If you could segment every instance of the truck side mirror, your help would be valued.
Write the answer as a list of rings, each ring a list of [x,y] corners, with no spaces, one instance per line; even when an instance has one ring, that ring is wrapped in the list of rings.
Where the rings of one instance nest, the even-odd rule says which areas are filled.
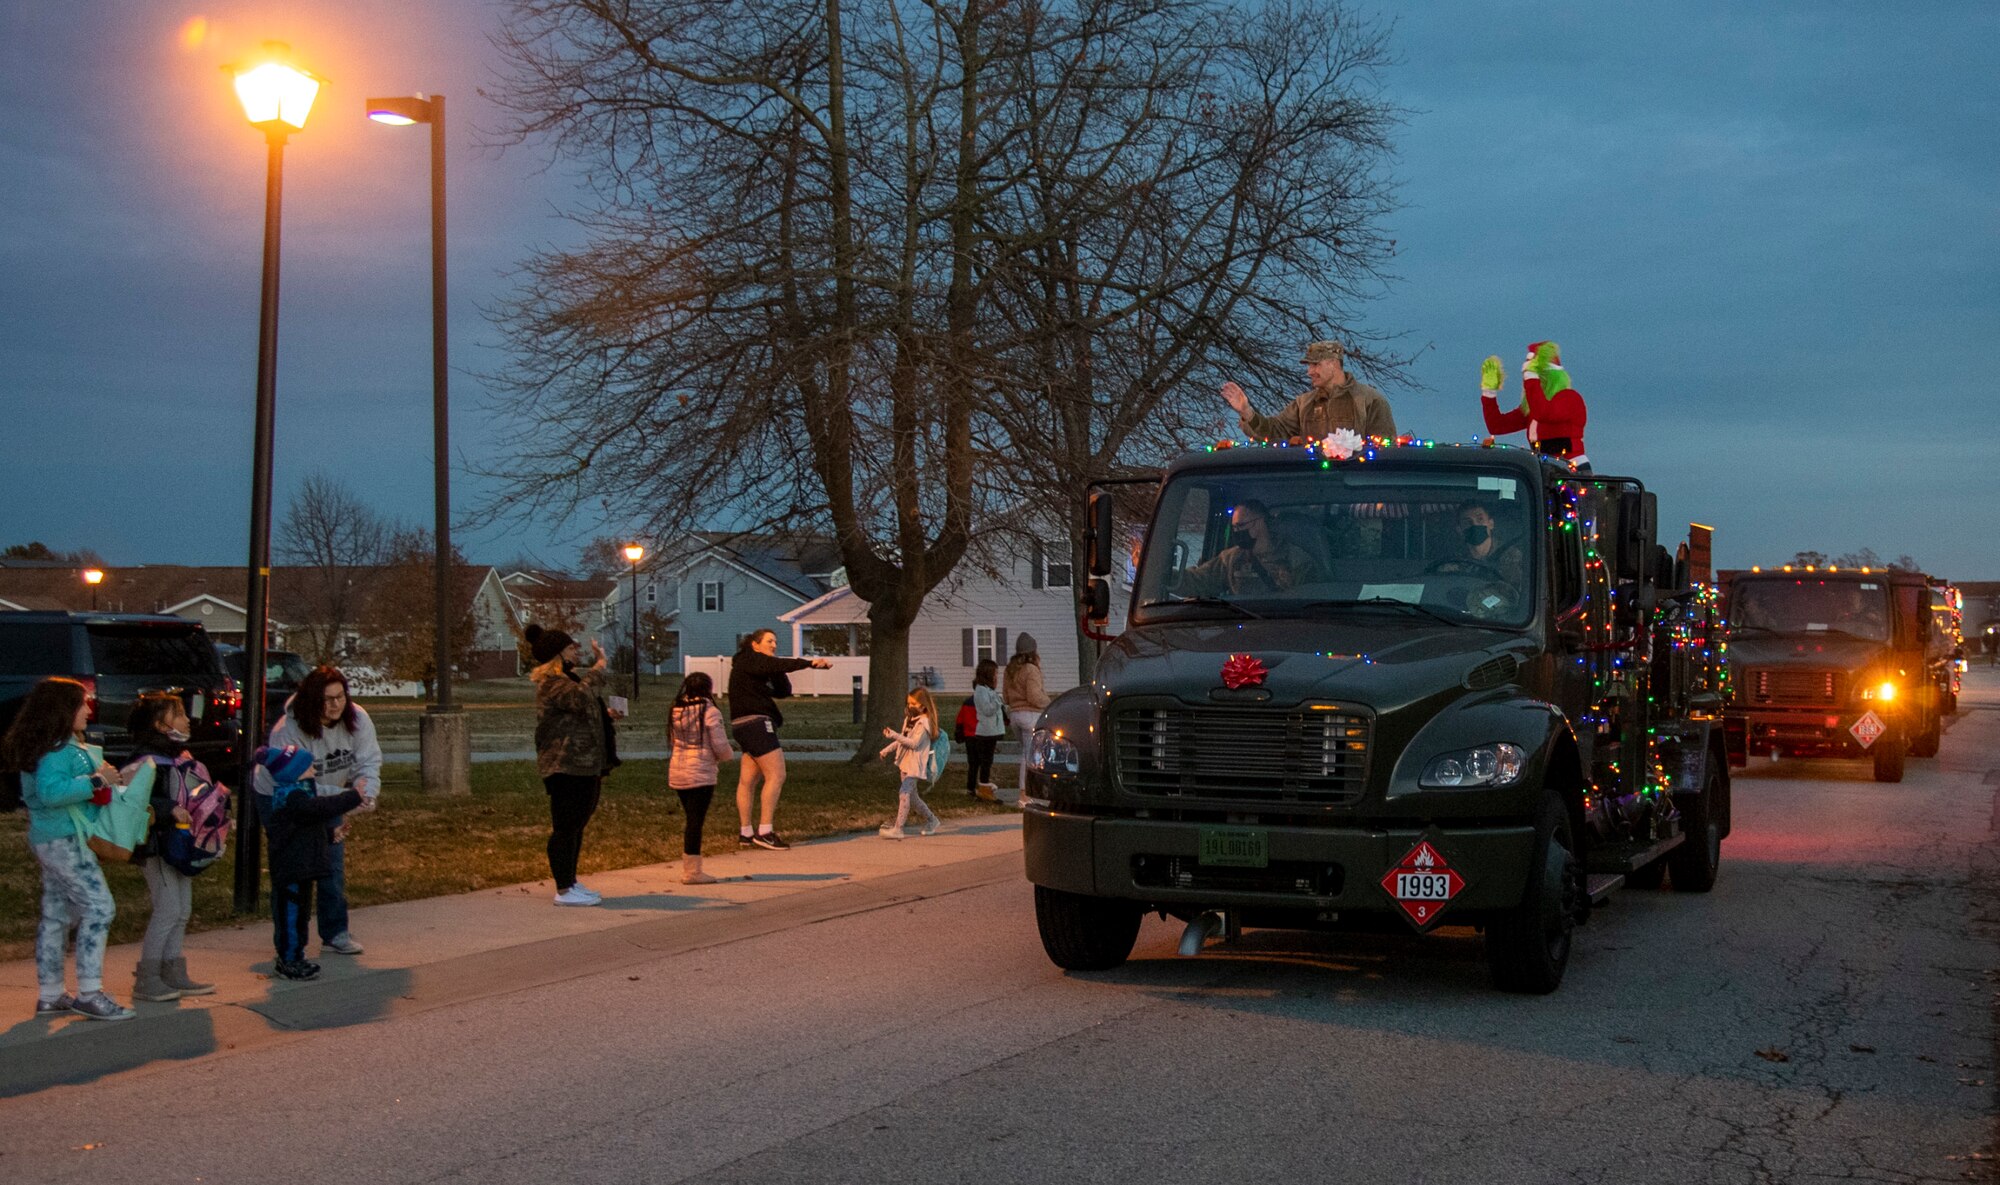
[[[1640,490],[1625,490],[1620,494],[1619,523],[1622,538],[1618,553],[1617,575],[1621,580],[1642,581],[1646,579],[1650,567],[1657,530],[1657,498],[1651,492]]]
[[[1093,576],[1087,581],[1085,593],[1085,615],[1092,622],[1101,623],[1109,619],[1109,582],[1100,576]]]
[[[1102,577],[1110,574],[1112,558],[1113,505],[1110,497],[1105,491],[1092,491],[1089,495],[1087,505],[1086,561],[1091,576]]]

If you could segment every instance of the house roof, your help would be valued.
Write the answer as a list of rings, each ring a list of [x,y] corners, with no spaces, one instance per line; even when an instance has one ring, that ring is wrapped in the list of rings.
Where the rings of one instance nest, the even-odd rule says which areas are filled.
[[[97,590],[97,606],[111,612],[172,612],[205,599],[240,613],[247,601],[247,569],[240,567],[204,567],[173,565],[144,565],[128,567],[105,567],[106,577]],[[80,566],[63,569],[24,569],[0,568],[0,599],[28,608],[85,611],[92,606],[91,588],[82,582]],[[290,566],[273,567],[269,582],[270,618],[280,625],[310,624],[321,569]],[[363,566],[341,569],[356,592],[352,612],[361,617],[385,566]],[[468,565],[476,579],[467,584],[460,612],[469,612],[480,588],[493,571],[489,566]]]
[[[841,566],[838,547],[832,537],[806,534],[746,533],[699,531],[690,536],[697,543],[668,562],[683,564],[693,561],[702,551],[713,551],[763,579],[808,601],[828,589],[827,575]]]
[[[507,590],[511,596],[538,600],[599,602],[616,592],[617,582],[614,577],[574,579],[547,572],[538,572],[531,583],[516,582]],[[502,579],[504,583],[521,573],[514,573]]]
[[[778,616],[778,621],[805,626],[863,623],[869,621],[870,604],[855,594],[849,586],[841,586]]]

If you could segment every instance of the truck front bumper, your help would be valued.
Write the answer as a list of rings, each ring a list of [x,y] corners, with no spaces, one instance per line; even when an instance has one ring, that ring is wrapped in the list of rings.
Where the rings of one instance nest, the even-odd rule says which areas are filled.
[[[1027,878],[1036,885],[1090,896],[1143,901],[1153,905],[1228,906],[1348,913],[1401,913],[1400,908],[1379,882],[1426,835],[1445,861],[1466,882],[1444,913],[1447,924],[1454,915],[1509,908],[1521,902],[1537,837],[1533,825],[1428,828],[1418,825],[1384,828],[1256,827],[1267,834],[1269,862],[1265,868],[1215,867],[1200,863],[1202,823],[1089,815],[1032,804],[1024,810],[1024,844]]]
[[[1864,745],[1853,730],[1869,709],[1759,707],[1750,709],[1730,709],[1726,715],[1730,751],[1748,756],[1821,757],[1863,759],[1871,757],[1876,746],[1903,740],[1905,735],[1900,712],[1872,709],[1882,729],[1871,744]]]

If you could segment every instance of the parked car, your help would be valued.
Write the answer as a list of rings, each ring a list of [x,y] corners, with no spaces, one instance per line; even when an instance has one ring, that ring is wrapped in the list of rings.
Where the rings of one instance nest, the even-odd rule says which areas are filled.
[[[140,691],[173,690],[186,702],[191,725],[189,749],[219,776],[228,779],[239,761],[241,692],[223,667],[215,646],[199,623],[170,615],[31,612],[0,612],[0,730],[10,724],[27,692],[42,679],[55,674],[79,679],[90,692],[92,709],[86,739],[105,748],[108,759],[117,764],[131,754],[125,722]],[[18,783],[12,778],[0,778],[0,810],[18,806]]]
[[[299,654],[280,650],[267,650],[265,669],[265,709],[263,720],[267,730],[275,723],[301,682],[311,669]],[[231,644],[218,644],[218,649],[226,671],[242,690],[249,687],[247,650]]]

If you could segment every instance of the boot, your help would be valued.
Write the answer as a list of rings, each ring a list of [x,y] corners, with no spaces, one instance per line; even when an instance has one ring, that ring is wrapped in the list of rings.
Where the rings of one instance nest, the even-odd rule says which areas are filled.
[[[188,976],[186,957],[176,957],[162,961],[161,968],[162,978],[171,987],[179,990],[182,996],[196,996],[214,994],[215,984],[195,982]]]
[[[703,872],[703,856],[684,854],[683,859],[682,883],[692,885],[712,884],[717,883],[718,879]]]
[[[182,992],[165,981],[161,975],[162,962],[142,960],[137,967],[132,995],[134,1000],[148,1002],[165,1002],[180,998]]]

